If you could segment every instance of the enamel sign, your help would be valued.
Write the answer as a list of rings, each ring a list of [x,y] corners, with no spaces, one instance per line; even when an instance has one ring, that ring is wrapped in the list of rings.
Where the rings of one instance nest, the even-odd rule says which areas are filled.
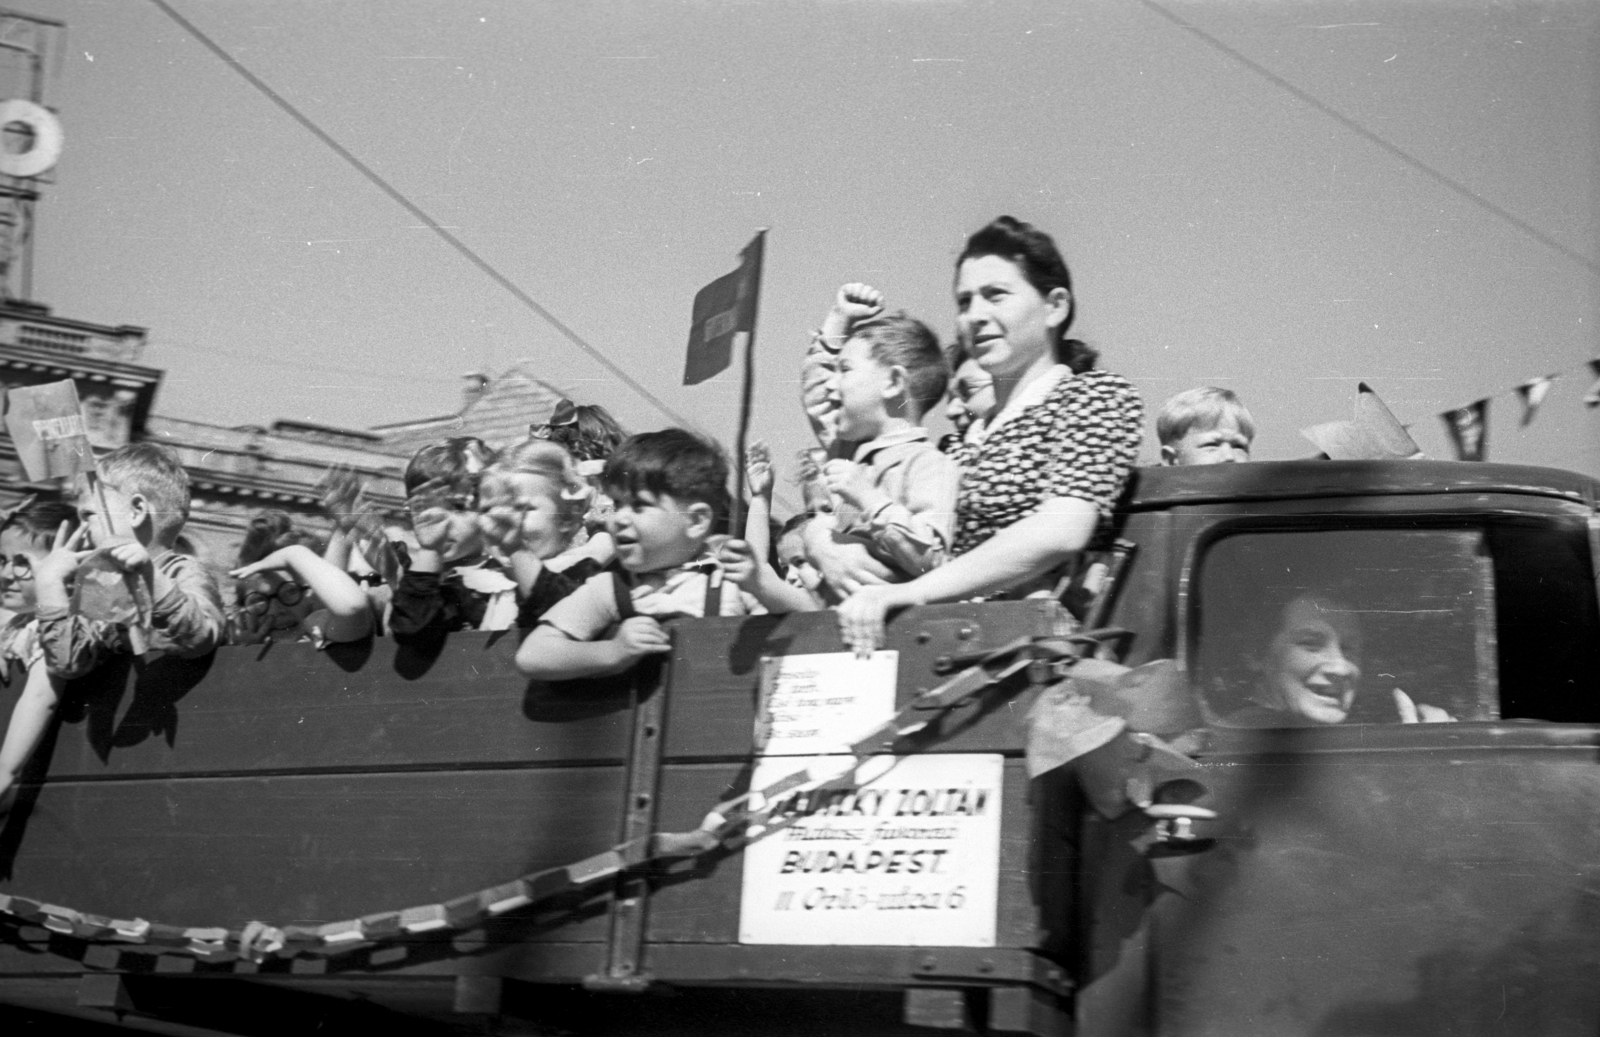
[[[928,754],[874,759],[879,776],[855,788],[792,793],[773,815],[771,830],[745,848],[739,941],[749,944],[936,946],[995,946],[1003,761],[999,754]],[[756,767],[752,787],[760,788],[789,774],[805,762],[791,757],[762,759]]]

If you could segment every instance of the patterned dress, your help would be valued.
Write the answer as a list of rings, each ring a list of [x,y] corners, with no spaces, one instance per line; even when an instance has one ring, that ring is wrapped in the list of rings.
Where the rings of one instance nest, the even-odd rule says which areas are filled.
[[[953,553],[958,556],[981,544],[1000,530],[1036,512],[1045,498],[1074,496],[1092,503],[1102,516],[1092,549],[1107,535],[1110,515],[1136,460],[1142,436],[1143,406],[1137,390],[1123,377],[1097,369],[1061,378],[1041,402],[1021,412],[980,441],[959,443],[951,453],[964,469],[957,506]]]

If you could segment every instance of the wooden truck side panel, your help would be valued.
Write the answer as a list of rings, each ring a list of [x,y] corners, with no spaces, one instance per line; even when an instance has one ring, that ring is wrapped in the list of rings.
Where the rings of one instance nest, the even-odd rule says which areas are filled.
[[[177,925],[311,924],[435,902],[595,854],[618,842],[624,832],[636,707],[665,695],[664,752],[654,791],[655,830],[692,830],[715,803],[747,785],[762,655],[842,651],[832,615],[816,615],[679,626],[668,690],[641,681],[532,685],[510,667],[515,637],[460,634],[432,660],[383,641],[319,652],[300,644],[224,649],[200,664],[165,660],[98,675],[75,688],[53,743],[41,752],[33,786],[3,830],[4,891],[115,917],[137,916]],[[1056,879],[1067,871],[1060,846],[1046,852],[1034,835],[1032,795],[1022,759],[1028,693],[1016,682],[997,700],[951,714],[937,750],[1004,756],[995,947],[793,947],[739,943],[742,854],[717,855],[684,873],[663,875],[648,898],[639,962],[653,980],[671,983],[795,983],[896,988],[912,983],[1047,985],[1063,990],[1064,976],[1034,949],[1068,938]],[[232,966],[260,976],[305,977],[335,991],[359,979],[483,975],[571,985],[601,974],[614,939],[610,898],[602,894],[512,914],[464,936],[354,953],[346,958]],[[894,623],[891,647],[900,652],[898,698],[901,705],[981,653],[1016,639],[1053,633],[1059,613],[1048,602],[922,609]],[[42,954],[85,954],[84,946],[24,927],[22,943],[0,946],[0,991]],[[169,955],[143,959],[161,970],[176,966]]]

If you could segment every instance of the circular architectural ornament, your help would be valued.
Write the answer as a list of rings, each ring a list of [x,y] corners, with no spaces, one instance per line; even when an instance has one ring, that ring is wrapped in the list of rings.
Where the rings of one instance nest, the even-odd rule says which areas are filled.
[[[52,112],[31,101],[20,99],[12,99],[0,102],[0,131],[19,123],[31,137],[31,144],[26,150],[13,153],[0,148],[0,174],[16,177],[35,177],[52,168],[59,159],[63,141],[63,131],[59,120]]]

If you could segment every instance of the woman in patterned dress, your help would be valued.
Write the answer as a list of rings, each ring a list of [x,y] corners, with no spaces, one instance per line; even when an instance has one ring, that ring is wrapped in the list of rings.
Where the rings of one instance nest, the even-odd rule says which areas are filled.
[[[1142,432],[1142,403],[1134,387],[1120,376],[1095,369],[1096,352],[1068,335],[1075,307],[1068,267],[1048,233],[1004,215],[972,235],[957,261],[955,288],[958,333],[963,346],[993,378],[996,403],[986,422],[953,451],[963,470],[951,562],[904,584],[859,584],[837,610],[843,639],[860,653],[882,645],[886,613],[901,607],[1005,593],[1014,596],[1032,591],[1072,556],[1106,534],[1110,515],[1136,459]]]

